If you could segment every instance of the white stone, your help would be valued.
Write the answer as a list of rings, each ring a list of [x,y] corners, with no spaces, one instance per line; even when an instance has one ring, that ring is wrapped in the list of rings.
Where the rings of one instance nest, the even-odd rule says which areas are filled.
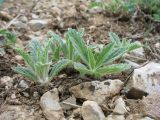
[[[28,23],[31,28],[35,31],[45,28],[48,24],[48,21],[47,20],[43,20],[39,19],[40,20],[30,20]]]
[[[21,80],[19,84],[20,87],[25,89],[28,88],[29,88],[29,87],[28,83],[24,80]]]
[[[103,112],[96,102],[92,101],[85,101],[83,104],[81,111],[82,111],[82,116],[84,120],[105,120],[105,117]]]
[[[140,119],[141,120],[155,120],[149,117],[145,117]]]
[[[115,107],[113,111],[115,113],[122,114],[122,115],[127,113],[127,111],[128,113],[127,108],[123,99],[124,98],[118,98],[115,102]]]
[[[112,80],[108,79],[110,80],[106,80],[102,82],[97,81],[87,82],[82,83],[78,85],[74,86],[69,89],[73,94],[76,98],[80,98],[93,101],[98,102],[96,103],[101,104],[107,99],[105,98],[109,98],[115,95],[120,92],[120,91],[122,88],[123,84],[124,83],[117,79],[116,80]]]
[[[125,119],[124,115],[111,115],[113,114],[109,115],[104,119],[107,120],[125,120]]]
[[[45,116],[48,120],[65,120],[64,116],[63,111],[59,103],[59,99],[58,92],[57,88],[56,88],[52,90],[47,92],[41,97],[40,101],[40,105]]]
[[[138,96],[143,97],[144,94],[145,96],[145,93],[150,94],[153,92],[160,92],[160,64],[158,63],[151,62],[149,63],[143,67],[139,68],[134,70],[131,80],[130,79],[127,85],[128,86],[126,86],[129,91],[130,96],[133,96],[137,94],[137,95],[139,94],[141,95]],[[139,93],[143,93],[141,94]],[[131,91],[133,92],[130,92]]]
[[[75,107],[71,105],[75,105],[76,107],[76,98],[73,96],[72,96],[67,99],[61,102],[61,107],[62,105],[63,110],[68,110],[73,108]],[[68,103],[68,104],[67,105],[67,103]]]

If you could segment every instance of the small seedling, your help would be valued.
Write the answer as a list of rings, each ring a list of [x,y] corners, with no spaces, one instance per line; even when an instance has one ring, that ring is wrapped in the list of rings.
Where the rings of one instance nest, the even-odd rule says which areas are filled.
[[[124,13],[122,14],[127,13],[134,12],[136,8],[136,5],[137,1],[135,0],[123,1],[125,0],[112,0],[111,2],[107,3],[101,2],[103,1],[97,1],[99,2],[95,1],[90,3],[90,8],[97,8],[95,7],[101,8],[105,10],[110,11],[110,12],[115,14],[116,13]]]
[[[9,47],[7,46],[12,47],[15,45],[16,41],[16,36],[11,32],[5,29],[0,29],[0,55],[4,55],[5,53],[4,47]]]
[[[54,76],[58,74],[64,67],[68,65],[70,61],[69,61],[65,59],[60,60],[57,62],[53,64],[52,65],[52,61],[49,57],[50,47],[50,41],[44,42],[43,44],[39,42],[36,40],[32,40],[29,45],[28,48],[29,48],[29,52],[25,52],[24,50],[20,48],[16,48],[16,51],[21,55],[25,62],[26,66],[26,67],[19,66],[17,67],[13,67],[13,70],[16,72],[21,74],[29,79],[35,81],[33,82],[38,82],[42,84],[45,84],[52,80]]]
[[[108,11],[111,13],[116,14],[120,14],[125,15],[125,14],[129,16],[130,15],[135,15],[133,14],[137,11],[141,11],[145,14],[149,15],[154,21],[158,21],[159,23],[160,19],[160,0],[112,0],[111,2],[107,3],[104,2],[100,0],[101,1],[94,0],[96,1],[91,2],[90,4],[90,8],[96,8],[98,7]]]
[[[51,48],[53,55],[53,60],[58,60],[62,58],[64,58],[70,60],[72,61],[70,62],[74,62],[79,60],[79,56],[75,50],[70,40],[69,33],[70,30],[68,30],[68,33],[67,31],[64,37],[64,40],[58,35],[54,33],[50,32],[49,33],[50,37],[51,36],[50,40],[51,38]],[[84,33],[84,29],[79,29],[81,30],[77,31],[77,34],[79,34],[79,36],[83,37]]]
[[[76,30],[72,29],[70,29],[69,32],[69,37],[72,44],[75,50],[76,50],[80,57],[83,62],[83,64],[79,62],[75,62],[74,65],[75,69],[79,71],[82,74],[86,74],[91,75],[96,77],[100,77],[106,74],[114,73],[118,73],[128,69],[130,68],[130,65],[121,63],[119,64],[111,64],[116,60],[126,53],[128,49],[127,49],[124,47],[115,47],[115,43],[113,42],[105,46],[104,47],[99,53],[94,52],[90,47],[86,45],[82,37],[78,34],[77,34]]]
[[[128,53],[129,52],[130,52],[138,48],[143,47],[137,42],[131,42],[131,39],[127,39],[123,38],[125,39],[120,39],[118,35],[112,32],[110,32],[109,35],[111,42],[115,43],[115,47],[119,47],[126,48]]]

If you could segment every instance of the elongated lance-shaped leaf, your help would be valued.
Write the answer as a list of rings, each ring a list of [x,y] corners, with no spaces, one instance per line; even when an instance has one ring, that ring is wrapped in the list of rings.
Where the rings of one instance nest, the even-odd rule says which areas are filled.
[[[63,51],[65,58],[69,59],[73,61],[75,61],[79,60],[79,55],[76,53],[78,53],[74,48],[71,42],[69,35],[70,35],[70,31],[68,31],[65,35],[66,45],[65,43],[64,47],[61,48],[65,48]],[[84,29],[79,29],[81,30],[75,31],[78,35],[79,33],[79,36],[83,37],[84,33]]]
[[[91,8],[95,8],[99,7],[100,8],[104,8],[105,4],[101,2],[97,1],[99,2],[96,1],[94,1],[90,3],[89,7]]]
[[[111,65],[102,67],[96,70],[96,74],[102,76],[106,74],[117,73],[119,73],[128,69],[130,69],[130,65],[126,64],[113,64]]]
[[[114,33],[110,32],[109,35],[110,39],[114,44],[115,42],[115,46],[121,48],[119,47],[126,48],[129,50],[125,52],[129,52],[133,50],[141,47],[137,42],[133,42],[133,44],[130,39],[128,40],[124,38],[125,39],[120,40],[120,38],[118,37],[119,36]]]
[[[40,56],[40,55],[42,51],[42,45],[40,44],[41,43],[36,40],[31,40],[31,41],[28,46],[30,54],[30,55],[32,58],[34,62],[34,63],[39,62],[41,57]]]
[[[51,69],[51,71],[49,75],[49,80],[52,80],[54,76],[58,74],[58,72],[59,72],[64,68],[71,63],[71,61],[67,59],[63,59],[61,60],[60,60],[56,63],[55,63]]]
[[[69,29],[68,33],[69,31],[69,39],[71,42],[74,48],[77,52],[83,61],[87,64],[88,64],[87,58],[88,60],[87,56],[88,50],[87,51],[87,46],[86,46],[84,41],[80,35],[78,34],[77,33],[75,30],[71,29]]]
[[[109,35],[110,40],[116,44],[117,45],[121,45],[121,41],[118,35],[112,32],[110,32]]]
[[[92,50],[93,49],[88,48],[88,65],[90,69],[94,69],[96,67],[96,63],[95,56]]]
[[[96,66],[97,68],[104,64],[104,63],[109,55],[110,55],[113,50],[114,44],[115,43],[111,43],[109,44],[103,48],[101,52],[99,54],[97,58],[97,62]]]
[[[59,35],[55,34],[56,33],[49,32],[49,34],[51,37],[51,42],[50,46],[52,51],[53,57],[53,59],[58,60],[60,59],[60,54],[63,49],[65,49],[63,45],[65,44],[63,42]]]
[[[6,29],[0,29],[0,34],[4,34],[8,31]]]
[[[74,68],[77,70],[82,74],[87,74],[92,75],[93,73],[94,72],[89,69],[84,65],[80,63],[74,63]]]
[[[33,61],[30,55],[22,49],[20,48],[15,48],[15,49],[22,57],[27,65],[33,70],[34,70],[34,66]]]
[[[141,47],[142,47],[139,43],[135,42],[133,44],[132,42],[129,46],[128,50],[129,52]]]
[[[67,33],[65,37],[66,41],[66,51],[64,53],[66,54],[63,56],[66,56],[66,58],[72,60],[73,58],[74,49],[72,44],[70,40],[69,41],[70,37],[69,39],[69,33]]]
[[[36,81],[38,79],[34,73],[31,69],[19,66],[17,67],[13,67],[12,69],[16,72],[23,75],[24,76],[30,79],[31,80]]]
[[[106,57],[105,62],[104,64],[108,64],[116,60],[126,53],[127,51],[127,49],[125,48],[117,48],[113,49],[111,53]]]
[[[51,35],[51,42],[54,47],[51,46],[51,48],[55,49],[52,51],[55,51],[58,46],[59,48],[62,47],[63,43],[63,42],[60,36],[59,35],[52,32],[47,33],[49,34],[50,37]]]
[[[44,64],[48,64],[50,62],[49,59],[49,54],[48,56],[50,48],[50,43],[52,42],[48,41],[45,41],[45,43],[43,47],[42,56],[41,54],[42,59],[41,57],[41,62]]]

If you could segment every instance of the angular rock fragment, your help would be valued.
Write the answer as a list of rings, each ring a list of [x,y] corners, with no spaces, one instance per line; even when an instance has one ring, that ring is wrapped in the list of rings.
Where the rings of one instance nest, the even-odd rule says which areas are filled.
[[[120,91],[122,88],[123,84],[124,83],[117,79],[115,80],[106,80],[102,82],[97,81],[87,82],[82,83],[78,85],[74,86],[69,89],[73,94],[76,98],[79,98],[87,100],[91,100],[97,102],[99,104],[103,103],[107,97],[108,98],[109,98],[115,95],[120,92]]]
[[[96,102],[92,101],[85,101],[83,104],[82,108],[81,112],[82,110],[82,116],[84,120],[105,120],[105,117],[103,112]]]
[[[64,116],[63,111],[59,103],[59,99],[58,92],[57,88],[56,88],[52,90],[47,92],[42,96],[40,101],[40,105],[45,116],[48,120],[65,120]]]

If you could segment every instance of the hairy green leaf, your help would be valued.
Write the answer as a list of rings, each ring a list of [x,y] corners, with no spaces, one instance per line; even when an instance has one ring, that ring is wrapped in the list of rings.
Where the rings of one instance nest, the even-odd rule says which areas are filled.
[[[97,68],[97,73],[95,73],[101,76],[105,75],[106,74],[116,73],[120,73],[121,72],[129,69],[130,67],[130,65],[126,64],[114,64],[106,66],[105,66],[98,69]]]
[[[118,35],[112,32],[110,32],[109,35],[110,40],[117,45],[121,45],[121,41]]]
[[[19,66],[11,68],[16,72],[23,75],[24,76],[30,79],[31,80],[36,81],[38,79],[34,73],[31,69]]]
[[[77,70],[82,74],[93,74],[93,72],[89,70],[86,66],[80,63],[74,63],[74,66],[76,70]]]
[[[67,59],[63,59],[61,60],[60,60],[56,63],[55,63],[51,69],[51,71],[49,75],[49,79],[52,80],[54,76],[58,74],[58,72],[59,72],[64,68],[71,63],[71,61]]]
[[[135,42],[135,43],[130,44],[130,45],[128,49],[129,52],[141,47],[142,47],[140,44]]]
[[[54,76],[57,75],[60,70],[61,70],[69,63],[68,60],[61,60],[52,65],[52,62],[49,56],[50,48],[51,41],[46,41],[42,43],[36,40],[32,40],[29,44],[28,46],[29,48],[29,52],[26,52],[20,48],[16,48],[16,51],[21,55],[25,62],[27,67],[23,67],[23,69],[18,67],[15,68],[17,69],[12,69],[19,73],[28,78],[37,82],[44,84],[48,82],[53,79]],[[54,67],[51,67],[52,66]]]
[[[24,60],[26,64],[34,70],[34,65],[33,60],[29,54],[22,49],[20,48],[15,48],[16,52],[20,54]]]
[[[102,49],[102,50],[99,54],[97,58],[97,66],[95,67],[98,67],[102,65],[104,65],[102,64],[106,61],[107,57],[112,53],[110,52],[113,52],[114,43],[111,43],[109,44]]]
[[[69,34],[69,38],[72,43],[72,44],[74,48],[77,52],[83,61],[87,64],[88,64],[87,58],[88,59],[87,55],[88,51],[87,46],[86,46],[84,41],[80,35],[74,30],[72,29],[70,29],[68,30]]]

